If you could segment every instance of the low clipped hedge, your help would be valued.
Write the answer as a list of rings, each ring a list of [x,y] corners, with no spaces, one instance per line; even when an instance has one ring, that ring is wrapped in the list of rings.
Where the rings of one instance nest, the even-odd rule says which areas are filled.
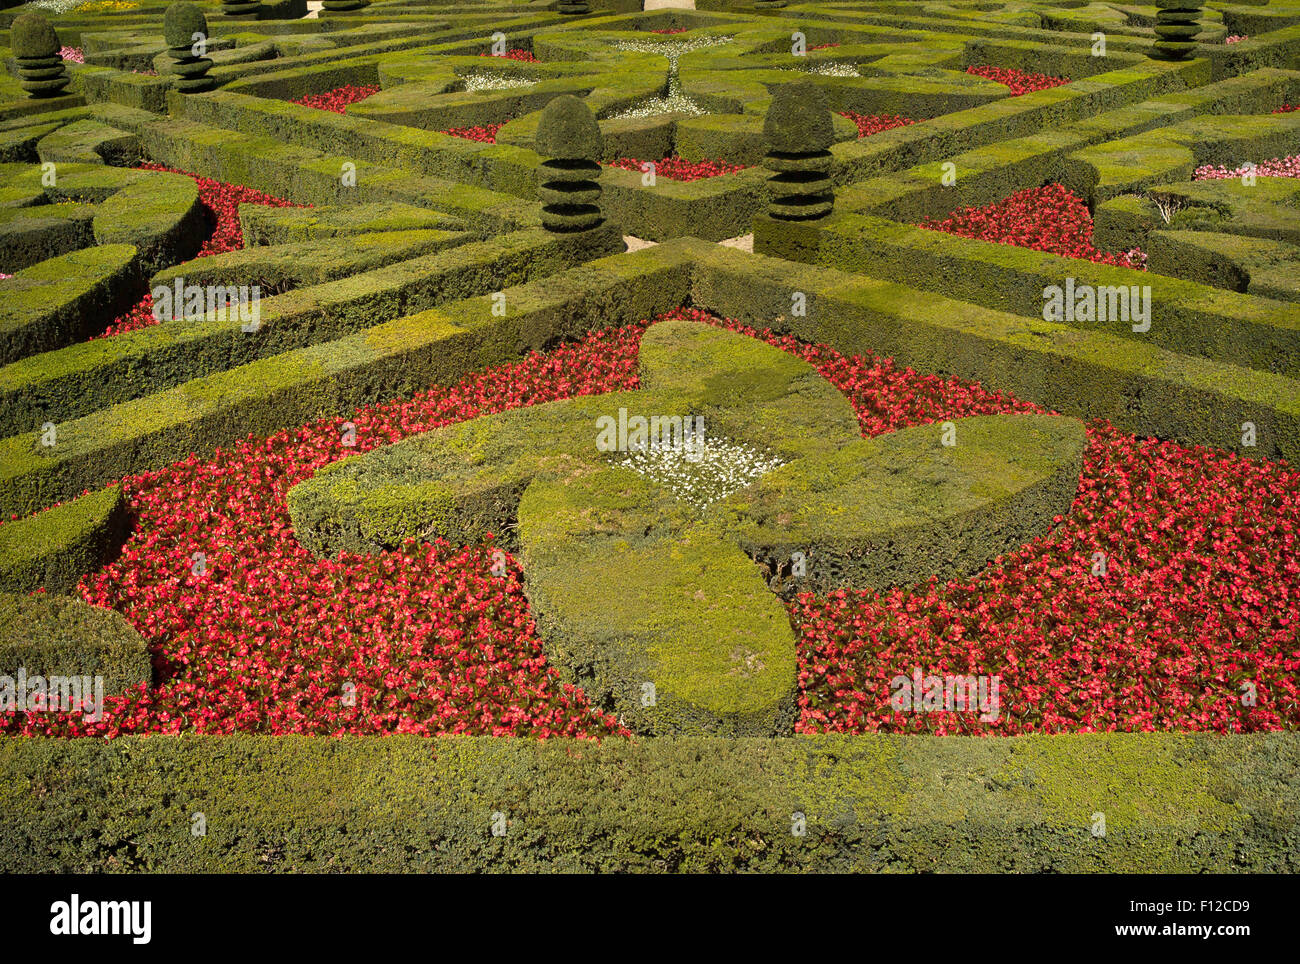
[[[129,508],[119,487],[109,487],[25,518],[0,525],[0,589],[7,591],[31,591],[41,588],[57,592],[73,589],[82,575],[99,568],[115,554],[125,540],[130,526]]]
[[[772,740],[677,739],[580,741],[493,738],[184,736],[123,737],[108,741],[11,738],[0,742],[0,869],[6,872],[473,872],[590,871],[613,872],[1297,872],[1300,868],[1300,738],[1294,732],[1225,736],[1202,734],[1090,734],[989,739],[911,736],[809,736]],[[1094,835],[1098,814],[1105,815],[1104,835]],[[205,833],[192,832],[200,813]]]
[[[1115,78],[1159,80],[1153,85],[1131,87],[1133,93],[1155,98],[1134,103],[1136,97],[1121,99],[1103,113],[1092,115],[1082,110],[1061,126],[1035,126],[1009,139],[966,137],[970,130],[980,130],[983,113],[996,111],[1002,103],[976,108],[917,124],[885,131],[861,141],[834,146],[837,211],[880,216],[911,223],[946,216],[957,208],[992,203],[1028,185],[1057,181],[1087,199],[1097,192],[1109,196],[1149,179],[1168,180],[1171,171],[1193,163],[1193,155],[1182,139],[1164,130],[1173,125],[1198,123],[1210,130],[1219,113],[1269,109],[1294,90],[1295,80],[1286,71],[1266,71],[1183,90],[1183,71],[1207,65],[1195,61],[1168,69],[1145,67],[1140,71],[1115,73]],[[1113,181],[1090,161],[1088,149],[1134,135],[1149,136],[1148,148],[1164,139],[1177,156],[1172,168],[1151,154],[1144,157],[1144,163]],[[1093,85],[1104,78],[1093,79],[1010,99],[1016,101],[1070,100],[1074,88]],[[954,163],[958,178],[951,187],[942,183],[944,162]],[[1272,118],[1263,125],[1278,134],[1289,123]],[[1215,141],[1245,143],[1251,138],[1228,133]],[[959,138],[963,149],[955,153],[950,138]],[[1189,73],[1185,81],[1201,79]]]
[[[27,676],[102,677],[104,694],[119,694],[141,683],[148,685],[152,678],[151,656],[141,635],[118,612],[94,606],[71,596],[40,594],[28,596],[0,592],[0,675],[16,679],[21,668]]]
[[[827,343],[846,355],[869,352],[893,357],[898,364],[922,372],[959,376],[1084,419],[1104,418],[1133,434],[1220,447],[1258,457],[1295,459],[1300,456],[1300,380],[1175,353],[1137,340],[990,309],[868,277],[735,251],[686,239],[677,243],[695,258],[691,295],[694,303],[757,326],[770,326],[810,341]],[[1241,448],[1242,424],[1249,421],[1257,427],[1258,446]],[[792,292],[804,292],[808,305],[805,316],[791,315]]]
[[[376,232],[431,230],[458,231],[467,228],[462,220],[424,207],[397,202],[375,203],[334,207],[324,206],[312,208],[260,205],[245,205],[240,208],[239,217],[246,247],[252,247],[319,240]]]
[[[35,418],[73,419],[211,374],[301,347],[343,337],[371,326],[377,317],[395,317],[547,276],[593,254],[537,229],[468,244],[309,287],[261,299],[259,328],[247,333],[228,311],[226,320],[178,320],[65,348],[0,368],[0,434],[30,431]],[[211,262],[248,266],[275,255],[273,249],[252,247],[224,263],[221,256],[183,265],[154,278],[169,285],[177,275],[190,279],[206,278]],[[337,275],[333,261],[303,266],[308,274],[319,270]],[[608,251],[620,243],[612,234],[606,238]]]
[[[6,283],[3,302],[0,306],[0,363],[6,364],[80,340],[97,331],[106,319],[112,319],[131,307],[138,298],[143,286],[137,248],[128,244],[105,244],[82,249],[43,261],[20,271]]]
[[[677,254],[652,248],[633,261],[602,259],[508,291],[506,316],[492,315],[492,299],[486,296],[390,321],[335,340],[290,351],[195,380],[160,393],[110,407],[60,425],[58,446],[41,452],[33,432],[0,441],[0,511],[25,513],[105,481],[227,444],[250,434],[265,434],[321,416],[343,414],[369,402],[392,398],[456,379],[481,367],[517,358],[520,354],[590,330],[649,317],[684,302],[690,272]],[[590,239],[568,239],[589,251]],[[616,231],[609,232],[609,243],[622,246]]]
[[[1300,376],[1300,318],[1290,306],[1216,289],[1194,282],[979,240],[860,215],[836,215],[812,226],[761,218],[755,220],[755,250],[769,256],[805,262],[891,280],[989,308],[1042,317],[1045,287],[1064,285],[1066,276],[1074,277],[1076,286],[1151,287],[1150,331],[1135,333],[1127,320],[1069,322],[1076,329],[1097,329],[1119,337],[1145,341],[1172,351],[1290,377]]]
[[[722,516],[741,548],[779,575],[796,551],[806,555],[806,574],[782,583],[783,596],[805,591],[822,595],[842,587],[883,589],[924,582],[934,575],[941,581],[970,575],[1001,554],[1015,549],[1048,531],[1055,518],[1067,515],[1077,492],[1085,442],[1084,426],[1076,418],[1023,414],[974,417],[905,429],[854,442],[825,457],[783,466],[721,502]],[[944,432],[951,431],[952,445],[943,444]]]

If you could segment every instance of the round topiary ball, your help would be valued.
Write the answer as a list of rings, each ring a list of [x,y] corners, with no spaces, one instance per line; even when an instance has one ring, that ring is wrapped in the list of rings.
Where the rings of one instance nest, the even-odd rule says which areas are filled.
[[[764,132],[772,151],[780,153],[803,153],[827,150],[833,142],[833,120],[825,93],[812,83],[801,81],[776,87],[764,124]]]
[[[598,162],[603,154],[603,137],[593,113],[583,100],[569,93],[553,98],[544,109],[538,124],[534,149],[543,157]]]
[[[61,46],[56,31],[40,13],[26,12],[15,18],[11,25],[11,45],[14,56],[21,60],[27,60],[57,56]]]
[[[182,1],[173,3],[165,11],[163,25],[164,37],[168,47],[173,48],[191,47],[193,43],[193,35],[200,32],[205,38],[209,36],[206,18],[201,9],[195,3]]]

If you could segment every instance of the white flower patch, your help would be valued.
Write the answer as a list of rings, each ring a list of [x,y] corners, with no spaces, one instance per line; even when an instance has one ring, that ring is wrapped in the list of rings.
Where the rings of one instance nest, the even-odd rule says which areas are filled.
[[[643,118],[672,113],[678,113],[690,116],[700,116],[706,113],[704,109],[679,91],[664,97],[651,97],[621,112],[609,115],[607,119]]]
[[[779,68],[784,71],[832,77],[862,77],[855,65],[846,63],[826,62],[803,68]]]
[[[468,75],[463,78],[466,92],[492,91],[523,88],[533,86],[537,81],[521,77],[515,77],[502,74],[478,73]]]
[[[652,53],[664,55],[675,66],[677,59],[683,54],[731,42],[734,38],[730,36],[702,36],[688,39],[656,41],[632,39],[614,41],[610,46],[619,51]]]
[[[703,438],[699,442],[684,446],[652,444],[642,451],[630,452],[613,457],[613,463],[633,470],[670,490],[676,497],[700,510],[748,486],[767,473],[785,464],[780,458],[759,448],[731,440]]]
[[[606,119],[642,118],[674,113],[697,117],[708,112],[685,95],[681,88],[678,76],[678,59],[682,54],[728,43],[735,38],[728,36],[706,36],[697,38],[669,41],[621,40],[613,42],[613,48],[622,51],[653,53],[665,56],[669,62],[668,82],[666,95],[649,98],[624,111],[610,115]]]
[[[33,9],[49,11],[57,15],[66,13],[92,1],[90,0],[34,0],[26,6]]]

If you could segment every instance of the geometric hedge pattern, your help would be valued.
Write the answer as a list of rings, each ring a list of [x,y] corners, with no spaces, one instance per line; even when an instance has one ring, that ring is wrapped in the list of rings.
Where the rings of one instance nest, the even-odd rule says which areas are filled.
[[[980,383],[1048,413],[956,420],[979,441],[969,462],[952,461],[933,426],[869,447],[842,397],[775,352],[677,320],[649,328],[641,360],[671,391],[627,394],[715,412],[731,443],[806,460],[841,489],[819,500],[780,467],[709,515],[682,519],[652,484],[575,455],[595,475],[554,472],[545,459],[580,447],[572,413],[595,419],[596,405],[577,399],[418,437],[324,470],[289,497],[300,540],[319,553],[367,553],[435,536],[474,545],[488,530],[537,571],[532,597],[553,661],[632,734],[566,754],[504,736],[451,740],[434,763],[417,756],[419,739],[206,737],[4,740],[5,787],[35,787],[49,768],[141,782],[138,869],[249,869],[243,845],[288,847],[290,869],[328,865],[330,853],[383,850],[321,787],[331,773],[354,805],[369,739],[408,807],[433,812],[429,844],[440,860],[376,858],[376,866],[468,869],[494,866],[580,869],[886,869],[864,856],[864,829],[910,843],[906,869],[1297,869],[1294,734],[1086,734],[1025,738],[793,737],[794,642],[782,616],[788,565],[799,544],[811,550],[815,586],[883,588],[964,573],[1052,528],[1066,514],[1079,476],[1083,422],[1104,418],[1124,432],[1292,464],[1300,457],[1300,3],[1210,4],[1183,59],[1156,56],[1158,6],[1010,1],[756,5],[738,0],[643,11],[638,0],[586,4],[390,0],[307,14],[305,0],[278,0],[237,16],[202,3],[206,72],[168,47],[162,0],[61,0],[44,8],[65,47],[70,85],[50,96],[26,97],[11,49],[0,81],[0,577],[9,593],[68,592],[110,560],[132,523],[112,482],[320,419],[410,395],[583,337],[688,306],[843,353],[889,355],[901,370]],[[771,109],[778,88],[799,82],[830,110],[828,159],[816,161],[835,194],[830,216],[792,221],[770,213]],[[104,869],[113,844],[95,827],[63,828],[46,794],[84,808],[73,790],[3,791],[0,866],[23,869]],[[556,162],[542,111],[570,94],[596,118],[601,225],[586,231],[552,231]],[[1067,191],[1087,210],[1092,256],[995,242],[989,213],[1025,192]],[[203,247],[212,228],[194,180],[177,171],[281,200],[237,211],[241,245]],[[295,825],[222,765],[223,752],[300,782],[310,799]],[[631,559],[628,595],[643,593],[656,618],[625,623],[587,604],[587,586]],[[160,830],[202,805],[233,814],[197,851]],[[734,801],[678,812],[644,802],[675,786],[697,804],[712,771],[735,788]],[[751,833],[781,841],[759,854],[707,858],[707,841]],[[961,805],[940,806],[925,773],[975,773]],[[694,602],[660,614],[655,594],[694,592],[675,569],[684,551],[700,567]],[[893,485],[940,503],[919,520],[877,494]],[[139,679],[143,644],[114,624],[111,652]],[[71,660],[112,662],[106,642],[72,628]],[[165,297],[172,310],[107,337],[92,337]],[[750,649],[718,644],[735,620],[764,625]],[[621,806],[646,835],[589,831]],[[66,606],[31,625],[91,625]],[[788,841],[791,812],[806,820],[814,845]],[[234,291],[256,286],[257,314],[239,315]],[[788,508],[858,512],[842,526]],[[1089,790],[1109,761],[1133,778]],[[180,311],[188,286],[227,292]],[[1112,811],[1114,834],[1089,834],[1094,813]],[[657,862],[646,839],[672,840],[676,856]],[[968,815],[968,863],[952,857]],[[145,789],[143,773],[160,766],[169,776]],[[20,644],[0,646],[6,660],[25,659]]]

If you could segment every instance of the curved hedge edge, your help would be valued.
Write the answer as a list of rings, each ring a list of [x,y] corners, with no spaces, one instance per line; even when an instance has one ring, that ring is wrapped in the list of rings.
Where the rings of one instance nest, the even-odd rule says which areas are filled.
[[[23,595],[0,593],[0,676],[9,676],[16,684],[20,671],[26,676],[101,677],[103,695],[120,694],[140,684],[149,685],[152,680],[152,660],[145,641],[122,615],[112,610],[93,606],[78,598],[51,594]]]
[[[369,402],[388,399],[456,379],[474,371],[612,324],[627,324],[683,304],[689,285],[689,267],[680,248],[659,245],[631,255],[608,257],[506,291],[507,315],[494,317],[489,296],[474,298],[365,329],[344,338],[290,351],[183,384],[170,390],[109,408],[58,426],[58,445],[42,451],[33,432],[0,441],[0,512],[28,512],[93,485],[214,448],[251,435],[263,435],[324,416],[343,414]],[[607,243],[622,248],[622,239],[610,230]],[[576,240],[590,252],[591,237]]]
[[[883,590],[936,577],[941,581],[972,575],[992,559],[1046,534],[1057,517],[1067,515],[1077,493],[1086,441],[1084,427],[1076,418],[1024,413],[1012,415],[970,416],[942,423],[917,426],[857,441],[827,457],[783,466],[720,502],[716,514],[746,552],[772,574],[782,574],[795,551],[806,554],[804,575],[784,581],[779,590],[787,599],[802,591],[821,595],[840,588]],[[945,432],[951,431],[951,445],[944,445]]]
[[[692,252],[693,264],[692,303],[760,327],[769,326],[810,341],[827,343],[846,355],[869,353],[887,356],[922,373],[956,375],[1084,419],[1103,418],[1137,435],[1219,447],[1248,456],[1296,460],[1300,455],[1300,382],[1277,375],[1181,355],[1134,340],[984,308],[883,281],[688,240],[677,243]],[[806,294],[807,316],[790,317],[791,291]],[[1243,423],[1256,426],[1257,445],[1242,447]]]
[[[164,736],[69,740],[14,738],[0,740],[0,870],[7,872],[469,872],[485,871],[790,872],[1295,872],[1300,869],[1300,737],[1293,732],[1222,736],[1207,734],[1088,734],[990,739],[913,736],[805,736],[782,739],[659,738],[635,742],[492,738]],[[207,835],[193,836],[190,821],[202,812]],[[1105,836],[1092,834],[1098,813],[1105,815]]]
[[[74,250],[23,269],[6,282],[0,317],[0,363],[6,364],[83,339],[100,325],[127,310],[137,300],[143,285],[139,252],[132,244],[105,244]]]
[[[76,586],[82,575],[98,569],[114,557],[128,536],[131,524],[128,504],[119,487],[112,486],[20,520],[0,524],[0,589],[13,592],[26,592],[42,588],[56,592],[68,591]]]

